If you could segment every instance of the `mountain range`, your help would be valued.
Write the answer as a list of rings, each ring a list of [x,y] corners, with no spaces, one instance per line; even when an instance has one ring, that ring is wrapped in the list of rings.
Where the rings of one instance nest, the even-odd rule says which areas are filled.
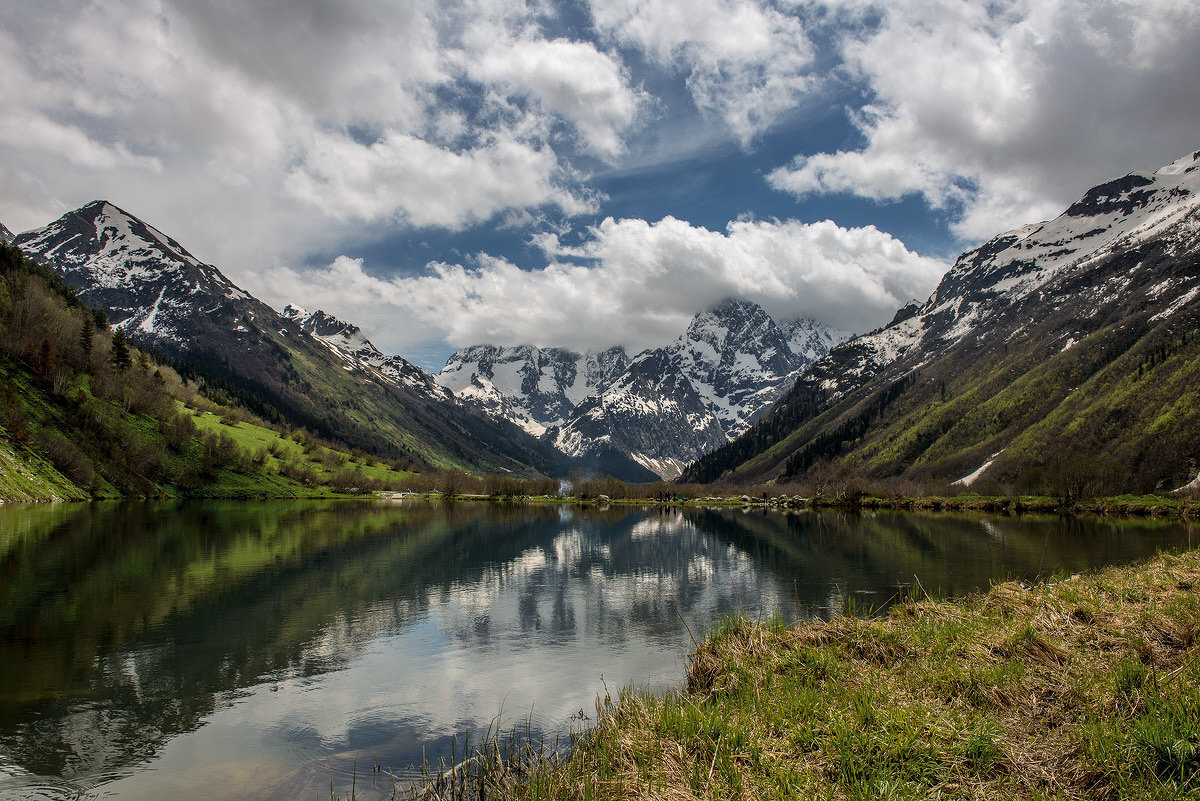
[[[556,475],[594,472],[639,481],[663,477],[698,482],[786,482],[837,473],[1010,491],[1087,484],[1141,491],[1169,489],[1194,481],[1200,464],[1200,152],[1149,173],[1132,173],[1091,188],[1057,218],[1007,232],[961,255],[928,299],[904,305],[888,325],[853,339],[811,321],[776,321],[755,304],[733,298],[699,313],[676,341],[632,355],[620,347],[585,354],[558,347],[478,345],[455,352],[438,376],[377,349],[358,327],[330,315],[289,306],[281,314],[252,297],[163,233],[107,202],[95,201],[44,227],[13,237],[15,245],[53,269],[133,340],[176,365],[183,375],[240,401],[269,420],[304,427],[346,445],[432,467]]]
[[[928,300],[903,307],[888,326],[837,346],[810,368],[776,406],[738,439],[697,460],[682,475],[690,481],[787,481],[840,468],[866,476],[945,482],[1017,490],[1069,484],[1139,491],[1173,489],[1196,477],[1200,433],[1200,151],[1151,173],[1133,173],[1095,186],[1057,218],[1007,232],[960,256]]]
[[[210,391],[231,397],[269,421],[304,428],[343,445],[437,469],[453,467],[524,474],[559,474],[568,469],[562,455],[509,424],[503,424],[454,399],[421,370],[399,358],[382,356],[355,329],[319,316],[305,319],[282,315],[233,284],[215,266],[201,262],[175,240],[109,202],[95,200],[44,227],[15,236],[14,241],[27,255],[55,269],[86,304],[100,308],[132,341],[175,366],[184,377],[203,382]]]
[[[787,391],[800,373],[847,335],[809,319],[776,323],[761,307],[749,301],[730,299],[696,315],[685,333],[670,344],[629,357],[622,347],[581,354],[557,347],[475,345],[454,353],[436,379],[460,398],[497,417],[513,421],[568,456],[587,459],[615,449],[663,479],[676,479],[685,465],[740,434]]]

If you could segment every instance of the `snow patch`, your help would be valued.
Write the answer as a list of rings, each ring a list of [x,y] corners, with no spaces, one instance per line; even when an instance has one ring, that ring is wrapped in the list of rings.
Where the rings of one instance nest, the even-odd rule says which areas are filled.
[[[1153,321],[1165,320],[1174,314],[1181,308],[1195,298],[1200,292],[1200,286],[1195,286],[1179,297],[1166,309],[1150,318]]]
[[[1004,451],[1003,449],[992,455],[987,461],[974,471],[952,483],[958,485],[969,487],[982,476],[982,475]]]

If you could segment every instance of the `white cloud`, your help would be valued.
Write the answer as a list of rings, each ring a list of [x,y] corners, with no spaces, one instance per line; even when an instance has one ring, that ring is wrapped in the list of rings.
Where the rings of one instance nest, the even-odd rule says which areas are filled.
[[[471,52],[460,52],[461,65],[471,77],[484,83],[503,87],[507,92],[533,98],[548,112],[570,122],[577,130],[586,148],[600,157],[612,160],[625,149],[622,134],[633,124],[639,105],[645,101],[644,96],[630,87],[620,62],[591,43],[559,39],[547,40],[526,33],[517,38],[508,38],[493,25],[480,25],[467,38],[474,46]]]
[[[880,200],[918,193],[933,207],[950,207],[957,216],[954,231],[966,239],[985,238],[1016,225],[1057,214],[1082,191],[1117,171],[1157,168],[1200,143],[1200,85],[1192,79],[1200,67],[1200,6],[1176,0],[1121,0],[1100,4],[1080,0],[1010,1],[983,4],[949,0],[897,0],[878,7],[856,2],[841,3],[843,11],[882,13],[882,23],[843,31],[845,67],[862,80],[875,100],[855,117],[868,142],[863,149],[803,156],[768,176],[773,186],[800,195],[816,192],[848,192]]]
[[[268,278],[278,304],[294,301],[310,308],[319,306],[361,323],[378,345],[402,354],[438,338],[456,347],[476,343],[560,345],[583,349],[622,344],[635,350],[668,342],[683,332],[695,312],[728,297],[744,297],[759,303],[779,319],[807,316],[841,327],[863,330],[885,323],[908,298],[928,296],[947,265],[910,252],[899,241],[872,227],[845,229],[831,222],[736,221],[719,233],[668,216],[658,222],[605,219],[579,247],[563,247],[554,234],[541,238],[540,245],[562,261],[532,272],[500,259],[482,256],[473,265],[434,263],[423,276],[379,278],[365,272],[361,261],[342,257],[323,270],[276,269]]]
[[[615,41],[638,48],[661,66],[686,70],[688,89],[698,108],[721,119],[745,146],[789,110],[793,109],[813,86],[812,70],[813,48],[800,20],[756,0],[605,0],[589,0],[596,27]]]
[[[547,145],[536,147],[503,134],[483,146],[458,153],[438,147],[419,138],[402,134],[391,134],[370,145],[359,144],[347,136],[316,135],[301,164],[287,176],[284,186],[286,192],[337,219],[355,218],[368,222],[395,217],[419,226],[458,227],[487,218],[506,209],[555,205],[570,215],[592,209],[590,202],[561,186],[562,173],[554,151]]]
[[[642,101],[618,61],[589,42],[544,37],[538,23],[545,9],[517,2],[444,4],[428,0],[397,4],[363,0],[265,0],[247,5],[217,0],[116,0],[103,4],[47,0],[8,15],[0,39],[0,92],[7,106],[0,128],[0,211],[9,227],[26,229],[98,197],[105,197],[164,228],[243,282],[263,263],[291,261],[364,233],[369,226],[435,226],[452,229],[549,209],[569,216],[594,210],[596,196],[572,165],[576,145],[603,158],[616,158]]]

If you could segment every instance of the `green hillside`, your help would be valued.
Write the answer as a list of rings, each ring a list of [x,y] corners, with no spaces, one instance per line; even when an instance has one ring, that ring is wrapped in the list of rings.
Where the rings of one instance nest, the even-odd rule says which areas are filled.
[[[1200,273],[1200,258],[1143,250],[1102,261],[1105,274],[1135,276],[1124,293],[1113,296],[1085,314],[1072,299],[1088,293],[1082,276],[1071,300],[1031,297],[999,311],[988,328],[943,350],[907,356],[832,400],[822,386],[827,377],[818,372],[804,380],[740,440],[703,458],[685,472],[685,480],[738,482],[813,482],[830,472],[907,484],[905,492],[925,491],[965,478],[991,463],[971,489],[986,492],[1046,492],[1063,496],[1103,493],[1171,491],[1192,481],[1200,468],[1200,310],[1194,302],[1168,309],[1152,287],[1194,280]],[[824,368],[845,371],[856,353],[845,347]]]
[[[242,409],[211,402],[173,372],[126,343],[122,332],[110,330],[101,315],[85,307],[50,270],[25,258],[17,248],[3,246],[0,255],[0,500],[17,501],[143,496],[166,497],[264,497],[325,496],[393,485],[410,475],[400,463],[385,463],[357,451],[356,456],[327,446],[308,434],[269,427]]]

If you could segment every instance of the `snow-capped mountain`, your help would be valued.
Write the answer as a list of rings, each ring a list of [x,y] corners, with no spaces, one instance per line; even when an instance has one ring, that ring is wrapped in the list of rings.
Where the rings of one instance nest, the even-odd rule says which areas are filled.
[[[455,402],[453,394],[436,382],[433,375],[397,355],[387,355],[378,350],[363,334],[358,326],[345,322],[321,310],[311,312],[290,303],[281,312],[283,317],[294,322],[322,343],[352,371],[361,370],[372,374],[378,379],[396,384],[451,404]]]
[[[171,350],[187,351],[195,345],[195,318],[198,308],[210,316],[223,317],[227,328],[234,334],[247,332],[244,317],[252,319],[266,309],[262,304],[246,303],[250,296],[230,282],[216,267],[201,263],[176,241],[108,202],[95,201],[45,226],[16,236],[13,242],[31,256],[50,263],[87,303],[105,309],[112,323],[140,342],[152,341]]]
[[[7,227],[0,223],[0,241],[6,244],[12,242],[15,236]]]
[[[910,355],[923,362],[1011,319],[1013,307],[1031,298],[1044,299],[1057,308],[1070,301],[1080,322],[1079,331],[1065,332],[1062,339],[1080,338],[1103,308],[1127,296],[1147,273],[1139,263],[1131,270],[1107,270],[1111,258],[1151,242],[1162,244],[1171,256],[1196,250],[1200,231],[1200,151],[1150,174],[1133,173],[1094,187],[1056,219],[1026,226],[1000,235],[973,250],[963,253],[943,278],[933,295],[916,309],[906,305],[888,327],[853,340],[837,351],[831,361],[840,366],[835,375],[821,377],[822,387],[836,397],[893,365],[912,370]],[[1144,289],[1154,299],[1170,299],[1166,317],[1200,293],[1190,278],[1173,277]]]
[[[559,474],[568,470],[561,455],[507,423],[498,422],[456,401],[427,374],[402,359],[379,353],[357,328],[323,314],[283,316],[233,284],[215,266],[201,262],[174,239],[110,203],[96,200],[39,229],[18,235],[14,241],[27,255],[52,267],[90,305],[103,309],[111,323],[121,327],[132,341],[168,359],[184,373],[237,400],[265,418],[308,430],[350,447],[437,467],[462,466],[477,470]]]
[[[1179,450],[1153,438],[1154,421],[1133,424],[1154,409],[1178,422],[1177,397],[1152,398],[1169,380],[1117,391],[1109,384],[1132,369],[1139,379],[1162,362],[1148,353],[1187,353],[1187,330],[1200,310],[1200,151],[1151,173],[1133,173],[1090,189],[1058,218],[1009,231],[960,256],[928,300],[904,306],[889,325],[836,347],[798,380],[793,390],[745,437],[702,459],[685,473],[692,480],[711,480],[731,470],[734,478],[797,475],[819,460],[844,457],[873,474],[1010,479],[1034,467],[1042,469],[1064,453],[1104,449],[1106,457],[1127,451],[1151,487],[1170,472],[1153,454]],[[1200,456],[1200,425],[1188,426],[1172,436],[1197,442],[1191,455],[1180,454],[1177,469]],[[1190,362],[1166,360],[1166,365],[1191,371]]]
[[[695,387],[687,378],[665,348],[641,353],[618,378],[601,392],[586,399],[577,407],[565,425],[550,432],[554,446],[567,455],[578,457],[609,448],[628,455],[650,471],[666,479],[676,478],[687,463],[726,442],[727,437],[720,423]]]
[[[437,379],[463,399],[546,438],[564,453],[577,458],[612,449],[627,455],[662,478],[675,478],[686,464],[743,431],[788,389],[800,372],[845,336],[809,319],[778,325],[759,305],[743,300],[728,300],[695,316],[685,333],[668,346],[645,351],[631,361],[620,347],[597,353],[578,354],[561,348],[474,346],[453,355]]]
[[[584,399],[606,388],[629,364],[629,357],[620,346],[601,351],[579,354],[563,348],[539,348],[531,346],[501,347],[489,345],[476,345],[455,352],[437,377],[438,383],[462,399],[496,416],[513,421],[535,436],[541,436],[548,428],[562,425]]]

